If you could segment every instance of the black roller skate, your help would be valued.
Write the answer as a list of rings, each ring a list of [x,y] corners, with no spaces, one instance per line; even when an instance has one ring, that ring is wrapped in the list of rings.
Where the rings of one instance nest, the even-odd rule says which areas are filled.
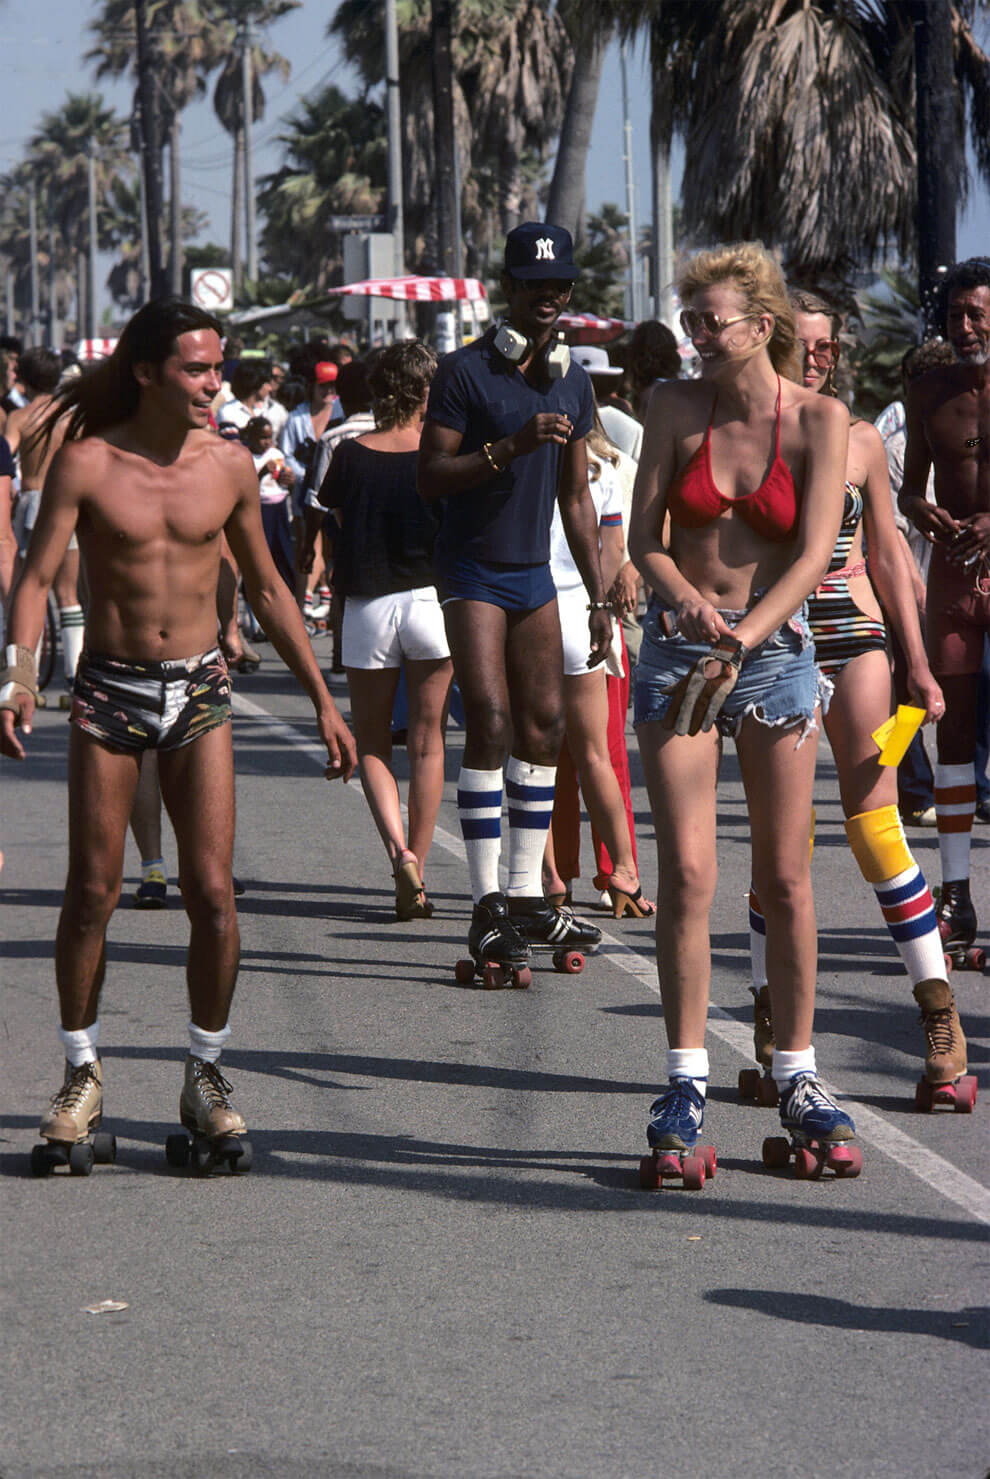
[[[775,1107],[779,1101],[779,1094],[772,1073],[773,1054],[775,1043],[771,1008],[768,985],[750,988],[754,1001],[754,1056],[760,1069],[741,1069],[738,1076],[738,1091],[740,1099],[756,1103],[764,1107]]]
[[[526,988],[532,983],[529,965],[529,946],[510,919],[504,894],[493,892],[486,895],[474,906],[468,940],[470,959],[464,958],[456,962],[455,979],[459,985],[471,985],[477,980],[487,989],[498,989],[503,987]]]
[[[818,1179],[827,1167],[838,1178],[857,1177],[862,1169],[862,1152],[852,1143],[856,1128],[849,1115],[841,1109],[827,1092],[814,1072],[804,1071],[793,1076],[783,1093],[780,1104],[781,1125],[791,1137],[770,1137],[763,1142],[762,1159],[767,1169],[785,1168],[793,1155],[795,1176],[799,1179]]]
[[[980,971],[984,969],[986,957],[984,949],[973,945],[977,929],[977,920],[970,893],[969,878],[943,882],[937,901],[936,911],[947,967]]]
[[[508,898],[509,916],[514,926],[532,950],[551,953],[554,970],[576,974],[583,970],[586,954],[596,953],[601,941],[601,932],[597,927],[575,918],[570,908],[552,906],[543,896]]]

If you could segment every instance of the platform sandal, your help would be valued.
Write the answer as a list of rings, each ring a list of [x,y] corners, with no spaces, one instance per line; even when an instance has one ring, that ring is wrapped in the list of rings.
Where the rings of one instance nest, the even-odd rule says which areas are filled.
[[[394,871],[395,883],[395,912],[397,920],[406,921],[417,918],[432,919],[433,905],[428,899],[415,859],[410,858],[398,864]]]
[[[635,891],[631,893],[615,885],[610,880],[605,887],[611,903],[613,917],[618,920],[628,915],[634,918],[643,918],[655,915],[657,907],[651,902],[643,898],[642,887],[638,885]]]

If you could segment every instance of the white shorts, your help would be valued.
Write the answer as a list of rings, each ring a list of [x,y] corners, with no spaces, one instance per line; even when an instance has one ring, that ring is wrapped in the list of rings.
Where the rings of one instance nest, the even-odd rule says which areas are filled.
[[[42,494],[42,489],[20,490],[15,503],[12,516],[12,526],[18,554],[25,559],[32,532],[38,516]],[[67,547],[67,552],[77,550],[79,545],[74,531]]]
[[[589,673],[588,660],[590,652],[589,612],[587,591],[583,585],[558,590],[557,599],[563,646],[565,677],[584,675]],[[603,669],[610,675],[622,677],[621,641],[617,621],[613,616],[613,643]]]
[[[447,659],[450,655],[442,613],[435,586],[429,586],[372,598],[346,597],[342,629],[342,653],[344,666],[360,669],[398,668],[404,659],[414,661],[434,661]]]

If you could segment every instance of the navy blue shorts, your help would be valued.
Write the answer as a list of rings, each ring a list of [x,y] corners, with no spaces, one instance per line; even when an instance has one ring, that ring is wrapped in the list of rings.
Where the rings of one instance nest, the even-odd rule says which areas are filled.
[[[482,561],[463,555],[452,570],[436,569],[437,585],[441,605],[458,600],[474,600],[489,603],[508,611],[535,610],[556,599],[556,589],[549,564],[511,564]]]

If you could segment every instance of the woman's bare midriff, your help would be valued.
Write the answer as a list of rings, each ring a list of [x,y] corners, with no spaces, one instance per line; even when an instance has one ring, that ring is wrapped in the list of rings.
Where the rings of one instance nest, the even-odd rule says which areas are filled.
[[[782,577],[793,560],[793,545],[789,542],[771,546],[752,532],[737,513],[727,510],[711,523],[698,530],[671,527],[671,553],[682,576],[695,587],[703,599],[720,609],[743,610],[749,605],[755,592],[766,590]]]

